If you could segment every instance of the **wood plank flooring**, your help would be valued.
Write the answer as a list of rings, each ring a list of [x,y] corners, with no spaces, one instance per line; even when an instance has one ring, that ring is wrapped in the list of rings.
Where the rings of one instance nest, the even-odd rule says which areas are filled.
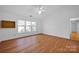
[[[61,38],[53,36],[42,34],[38,34],[40,35],[31,36],[17,39],[10,40],[4,41],[0,43],[0,53],[71,53],[74,52],[72,53],[77,52],[78,54],[79,50],[79,42],[74,41],[65,39],[63,38]]]

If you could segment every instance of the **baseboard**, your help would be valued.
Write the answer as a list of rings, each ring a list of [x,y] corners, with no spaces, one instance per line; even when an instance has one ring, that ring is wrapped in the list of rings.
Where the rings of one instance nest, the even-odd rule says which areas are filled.
[[[62,39],[70,40],[70,39],[62,37],[57,36],[44,33],[40,33],[32,35],[31,35],[19,37],[6,40],[0,41],[1,42],[8,41],[13,39],[14,40],[24,38],[32,36],[41,35],[45,35],[55,37]]]
[[[57,35],[52,35],[44,33],[42,34],[46,35],[56,37],[60,38],[61,39],[65,39],[70,40],[70,39],[62,37],[56,36]]]
[[[43,33],[40,33],[36,34],[30,35],[19,37],[13,39],[19,39],[28,37],[37,35],[41,35]]]
[[[19,39],[28,37],[32,36],[41,35],[44,33],[37,33],[39,34],[29,35],[20,37],[9,39],[1,41],[0,42],[8,41],[14,39],[12,40]]]

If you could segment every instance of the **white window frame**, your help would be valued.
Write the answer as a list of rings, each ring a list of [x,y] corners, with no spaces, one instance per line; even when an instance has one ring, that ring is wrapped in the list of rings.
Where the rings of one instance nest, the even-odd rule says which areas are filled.
[[[29,32],[33,32],[37,31],[37,22],[33,21],[28,21],[22,20],[18,20],[17,24],[18,26],[18,33],[22,33]],[[24,29],[23,30],[19,30],[19,27],[24,27]],[[35,24],[34,25],[34,23],[35,23]]]
[[[18,20],[17,25],[18,25],[18,33],[24,33],[25,32],[25,20]],[[19,30],[20,28],[19,27],[24,27],[24,29],[23,30]],[[23,22],[24,24],[20,24]]]
[[[33,21],[32,23],[31,21],[31,27],[32,25],[31,29],[32,27],[32,31],[35,31],[33,32],[37,31],[37,23]],[[33,24],[34,23],[36,24]]]
[[[32,31],[31,26],[31,21],[26,21],[26,32],[31,32]],[[28,25],[28,23],[29,23],[29,24]]]

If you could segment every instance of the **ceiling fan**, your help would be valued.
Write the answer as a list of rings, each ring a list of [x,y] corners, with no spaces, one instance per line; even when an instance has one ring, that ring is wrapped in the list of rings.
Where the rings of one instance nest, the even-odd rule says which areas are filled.
[[[45,13],[45,9],[43,5],[31,5],[34,6],[38,14],[41,15],[44,11]]]

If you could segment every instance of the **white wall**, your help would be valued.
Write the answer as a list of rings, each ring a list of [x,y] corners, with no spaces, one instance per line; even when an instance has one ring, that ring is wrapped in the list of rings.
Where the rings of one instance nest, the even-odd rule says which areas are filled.
[[[79,22],[78,20],[77,29],[78,34],[79,32]]]
[[[52,11],[48,12],[51,14],[49,15],[45,18],[43,22],[44,22],[43,25],[44,23],[43,28],[43,33],[47,34],[61,37],[66,38],[70,38],[71,27],[70,18],[74,18],[79,17],[79,6],[77,6],[52,6],[48,9]],[[55,9],[55,7],[56,7],[58,8]],[[48,5],[48,7],[49,7],[49,6]],[[54,8],[53,8],[53,7],[54,7]]]
[[[4,20],[3,19],[7,20],[8,19],[13,20],[17,22],[17,20],[29,20],[38,22],[38,24],[37,28],[38,28],[37,32],[33,32],[29,33],[26,32],[26,33],[19,34],[17,31],[17,27],[16,28],[14,29],[4,29],[0,28],[0,41],[6,40],[9,39],[18,37],[23,36],[34,34],[38,33],[42,33],[40,32],[47,34],[61,37],[66,38],[70,38],[71,27],[70,24],[71,26],[70,19],[71,18],[76,18],[77,17],[78,19],[79,15],[79,6],[63,6],[59,5],[61,6],[52,5],[50,6],[45,6],[46,11],[44,11],[46,12],[42,14],[44,15],[40,15],[42,16],[41,19],[39,15],[33,13],[35,12],[33,8],[29,6],[0,6],[0,20]],[[31,14],[35,17],[31,19],[27,16]],[[16,27],[17,25],[16,23]]]
[[[28,36],[29,35],[37,34],[42,32],[42,29],[41,29],[41,22],[40,22],[41,20],[39,18],[37,19],[37,18],[33,18],[33,19],[32,18],[31,19],[26,16],[26,17],[23,17],[24,15],[23,16],[20,16],[21,14],[16,14],[16,13],[11,12],[11,11],[14,11],[14,12],[16,11],[16,12],[18,12],[18,10],[15,10],[15,7],[11,11],[10,10],[6,10],[7,8],[4,9],[4,8],[0,10],[0,20],[11,20],[16,22],[16,28],[11,28],[9,29],[9,28],[5,28],[5,29],[4,28],[0,28],[0,41],[8,40],[8,39],[13,39],[13,38],[22,37],[22,36]],[[26,32],[25,33],[18,33],[18,30],[17,30],[17,22],[18,20],[29,20],[29,21],[34,21],[37,22],[37,31],[36,32],[30,32],[30,33]],[[8,9],[10,9],[10,7],[8,7]],[[21,13],[22,11],[20,11],[20,9],[19,10]],[[25,12],[28,13],[28,11]],[[21,9],[23,9],[21,8]],[[12,7],[11,8],[12,8]],[[18,9],[18,8],[17,9]],[[26,9],[27,10],[27,9]],[[15,10],[15,11],[14,11]]]

